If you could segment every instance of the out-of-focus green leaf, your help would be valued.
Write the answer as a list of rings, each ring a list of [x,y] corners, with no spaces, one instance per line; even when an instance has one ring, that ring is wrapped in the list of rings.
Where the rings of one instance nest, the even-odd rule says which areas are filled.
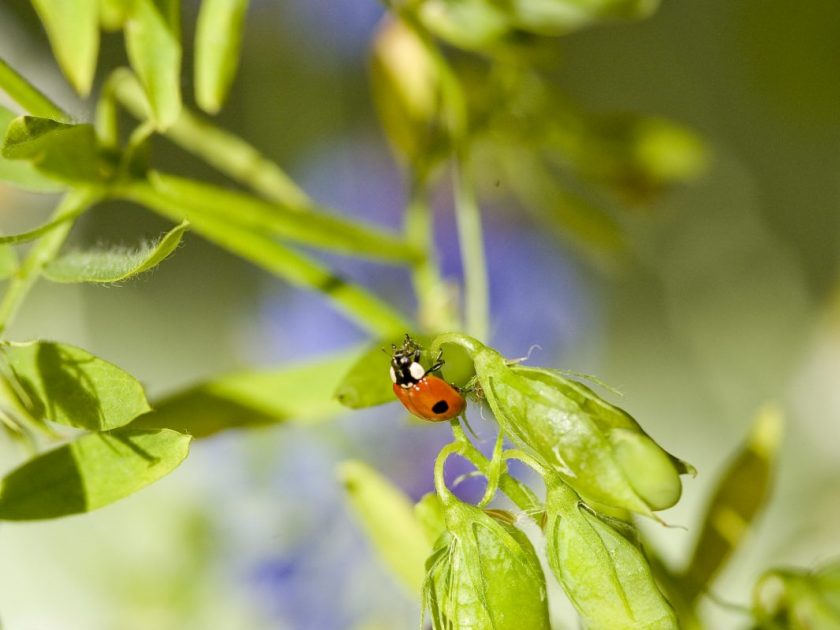
[[[446,132],[442,109],[444,104],[439,68],[432,58],[428,48],[417,33],[398,20],[385,20],[377,33],[373,46],[371,64],[371,75],[373,95],[382,124],[388,138],[397,155],[419,168],[421,159],[427,164],[437,157],[443,157],[446,146]]]
[[[454,45],[468,49],[483,49],[492,46],[508,34],[512,25],[509,14],[496,2],[489,0],[427,0],[419,5],[418,16],[420,20],[431,32]]]
[[[71,122],[70,117],[25,78],[8,65],[4,60],[0,57],[0,88],[4,91],[19,105],[26,111],[33,115],[52,119],[64,122]]]
[[[156,402],[154,411],[139,418],[132,423],[132,428],[170,428],[197,438],[206,437],[227,429],[245,428],[283,422],[309,422],[335,416],[345,411],[330,395],[333,389],[355,359],[355,353],[348,353],[307,364],[271,370],[245,372],[223,376],[170,395]]]
[[[164,129],[174,123],[181,111],[180,71],[182,54],[180,40],[180,0],[133,0],[130,13],[125,25],[126,48],[131,65],[143,86],[149,102],[152,116],[159,129]]]
[[[63,71],[78,93],[85,96],[89,93],[95,72],[99,45],[99,4],[97,0],[31,0],[45,28],[56,58]]]
[[[34,192],[42,192],[46,193],[59,192],[65,188],[62,184],[43,176],[28,162],[17,160],[10,160],[0,156],[0,182],[6,182],[17,188]],[[5,137],[9,125],[17,117],[15,113],[0,105],[0,138]]]
[[[34,418],[97,431],[105,431],[123,426],[139,415],[150,410],[142,386],[134,377],[114,365],[78,348],[64,344],[40,341],[27,343],[7,343],[2,346],[2,359],[6,361],[16,382],[19,401]]]
[[[395,334],[408,328],[407,320],[389,305],[361,287],[344,279],[319,262],[283,246],[261,230],[242,226],[240,222],[233,222],[231,212],[226,217],[200,213],[189,213],[191,229],[207,239],[279,277],[297,286],[321,293],[340,310],[364,328],[376,334]],[[145,182],[134,182],[131,186],[120,189],[120,193],[125,197],[149,207],[173,220],[183,220],[185,214],[178,204],[161,195]]]
[[[339,465],[338,474],[345,489],[350,506],[383,561],[412,593],[419,598],[422,591],[425,575],[424,563],[431,550],[431,544],[427,541],[423,528],[415,516],[411,502],[400,490],[372,468],[361,462],[350,460]]]
[[[7,128],[0,154],[7,159],[28,161],[43,174],[60,181],[74,183],[89,183],[97,181],[102,176],[94,129],[90,124],[65,124],[51,119],[26,116],[21,116],[11,121]]]
[[[758,623],[759,628],[769,630],[840,630],[840,563],[835,562],[814,571],[795,569],[774,569],[761,576],[755,586],[753,593],[753,611]]]
[[[217,112],[221,109],[233,80],[238,63],[244,18],[249,4],[249,0],[202,0],[196,28],[195,51],[195,91],[197,104],[205,111],[212,114]]]
[[[575,0],[512,0],[510,8],[515,25],[521,29],[544,35],[562,35],[584,27],[615,19],[639,19],[651,15],[659,5],[659,0],[589,0],[582,2]]]
[[[122,29],[131,9],[132,0],[99,0],[99,17],[100,23],[103,29],[109,31],[117,31]]]
[[[548,489],[546,504],[547,521],[545,528],[549,565],[583,619],[585,627],[594,630],[634,630],[638,628],[665,630],[673,630],[678,627],[674,611],[658,589],[651,570],[628,525],[618,521],[608,521],[593,513],[565,483],[556,476],[545,478]]]
[[[14,274],[18,268],[18,259],[15,251],[11,246],[4,244],[0,244],[0,280],[5,280]]]
[[[703,520],[703,525],[691,559],[682,576],[682,589],[687,600],[693,601],[708,587],[749,531],[756,517],[764,506],[770,493],[777,454],[782,434],[783,420],[780,410],[771,405],[760,411],[755,420],[749,437],[724,472],[711,496]]]
[[[63,446],[43,454],[29,461],[7,475],[0,482],[0,520],[29,520],[48,519],[90,511],[112,503],[137,491],[171,472],[187,457],[191,437],[170,430],[142,431],[127,429],[118,429],[113,431],[85,435]]]
[[[187,179],[159,173],[149,173],[149,180],[168,210],[177,212],[186,220],[193,221],[205,216],[217,217],[250,229],[260,230],[276,237],[341,253],[396,262],[413,262],[421,258],[421,254],[401,238],[378,229],[333,215],[311,212],[304,213],[278,204],[273,204],[249,195]]]
[[[183,222],[154,242],[145,243],[136,248],[119,248],[99,249],[71,252],[49,262],[43,270],[44,276],[53,282],[68,283],[113,283],[122,281],[152,269],[161,263],[177,249],[189,224]]]

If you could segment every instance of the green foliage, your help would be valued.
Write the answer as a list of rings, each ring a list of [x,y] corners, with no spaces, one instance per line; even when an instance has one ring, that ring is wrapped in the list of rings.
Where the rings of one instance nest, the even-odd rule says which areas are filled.
[[[21,189],[36,192],[57,192],[63,189],[63,185],[40,174],[31,163],[25,161],[13,160],[5,158],[0,150],[0,180]],[[14,113],[0,105],[0,137],[5,137],[9,126],[17,117]]]
[[[261,371],[249,371],[221,376],[165,397],[155,403],[153,412],[139,417],[132,424],[132,428],[170,428],[199,438],[209,436],[224,430],[255,427],[282,422],[308,422],[334,417],[344,410],[332,396],[332,390],[355,360],[355,353],[334,356],[308,364]]]
[[[86,184],[96,182],[100,177],[102,167],[99,160],[98,150],[93,127],[87,124],[66,124],[51,119],[28,116],[21,116],[11,121],[7,127],[0,154],[7,159],[28,161],[38,172],[57,181],[74,184]]]
[[[163,129],[173,124],[178,117],[181,109],[180,72],[182,52],[180,42],[180,0],[131,0],[125,24],[126,48],[130,62],[144,88],[150,107],[150,114],[157,127]]]
[[[87,95],[90,91],[95,72],[99,45],[99,0],[75,0],[71,2],[60,0],[33,0],[33,4],[46,29],[57,61],[77,92],[82,95]]]
[[[156,242],[146,242],[135,248],[118,247],[69,252],[49,262],[43,270],[44,276],[53,282],[68,283],[114,283],[123,281],[152,269],[169,257],[178,247],[189,224],[183,222],[164,235]]]
[[[424,563],[431,550],[431,544],[427,541],[423,529],[414,512],[411,502],[399,489],[364,463],[356,461],[345,461],[338,467],[338,475],[344,487],[350,507],[374,545],[380,557],[412,594],[420,594],[425,578]]]
[[[387,348],[412,329],[429,348],[420,361],[428,369],[445,350],[442,377],[476,400],[486,402],[499,427],[490,459],[474,446],[456,418],[452,423],[454,442],[440,451],[435,469],[435,489],[415,506],[392,484],[362,462],[347,461],[338,468],[349,504],[387,566],[422,600],[434,628],[548,629],[547,585],[533,546],[510,512],[486,508],[501,490],[542,532],[549,566],[588,628],[674,628],[697,617],[698,600],[742,541],[769,494],[779,441],[779,417],[766,411],[712,494],[693,557],[685,570],[676,574],[638,540],[631,513],[650,516],[677,503],[689,466],[662,449],[630,415],[558,370],[520,366],[481,342],[489,328],[489,304],[479,202],[484,172],[507,174],[512,192],[537,221],[600,253],[615,256],[625,249],[623,208],[648,201],[703,171],[708,154],[694,132],[652,115],[584,112],[559,90],[550,65],[557,52],[548,38],[611,21],[646,17],[657,7],[657,0],[395,0],[372,45],[372,91],[386,134],[406,172],[405,234],[395,234],[318,206],[281,168],[244,140],[187,110],[181,102],[181,9],[179,0],[33,0],[60,67],[79,94],[86,95],[94,84],[100,29],[122,32],[131,69],[119,68],[103,83],[94,125],[76,121],[0,59],[0,88],[26,112],[21,117],[0,106],[0,180],[22,189],[43,192],[67,191],[47,222],[22,234],[0,237],[0,279],[10,278],[0,306],[0,333],[4,332],[36,281],[117,283],[156,267],[179,247],[186,229],[296,286],[318,293],[377,340],[363,350],[329,356],[313,363],[222,375],[162,398],[152,412],[137,378],[84,350],[52,341],[0,342],[0,426],[33,449],[34,456],[0,480],[0,520],[47,519],[89,511],[121,499],[173,471],[187,455],[190,440],[228,430],[291,422],[311,422],[394,401]],[[756,585],[753,615],[759,628],[839,627],[837,566],[814,572],[772,569]],[[248,0],[203,0],[196,27],[194,79],[197,104],[208,114],[219,112],[234,80]],[[157,241],[134,248],[105,248],[59,253],[77,218],[103,199],[131,201],[180,224]],[[381,298],[295,246],[404,266],[411,272],[418,305],[417,318],[406,317]],[[452,197],[464,272],[459,285],[441,277],[430,198],[440,174],[451,169]],[[161,134],[241,185],[237,190],[159,171],[149,146]],[[483,500],[472,506],[455,498],[443,481],[443,465],[452,453],[466,458],[487,481]],[[507,471],[509,458],[528,463],[546,485],[545,500]],[[139,121],[134,130],[119,130],[121,107]],[[13,245],[34,241],[20,264]],[[429,343],[438,330],[465,330],[474,336],[448,332]],[[605,207],[603,192],[620,206]]]
[[[782,414],[776,407],[767,406],[756,417],[749,437],[736,454],[721,476],[709,499],[702,521],[702,527],[692,556],[681,578],[683,597],[690,602],[697,598],[711,583],[730,557],[739,547],[750,530],[754,521],[768,500],[781,439],[782,425]]]
[[[203,0],[200,11],[196,28],[195,57],[195,83],[196,101],[203,110],[211,114],[216,113],[221,109],[234,78],[237,66],[245,14],[249,3],[248,0]]]
[[[31,417],[43,421],[50,421],[95,431],[106,431],[123,426],[139,415],[150,410],[142,387],[136,379],[119,368],[80,349],[68,345],[42,341],[29,343],[3,344],[2,349],[3,359],[7,365],[19,398],[18,402]]]
[[[753,596],[753,610],[758,623],[758,628],[769,630],[785,629],[796,630],[835,630],[840,628],[840,564],[835,562],[822,567],[814,571],[807,571],[795,569],[778,569],[770,571],[761,576],[756,585]]]
[[[0,520],[28,520],[47,519],[91,511],[114,502],[131,494],[171,472],[187,457],[191,437],[170,430],[142,431],[127,429],[118,429],[114,431],[84,435],[60,447],[39,455],[8,474],[0,482]]]

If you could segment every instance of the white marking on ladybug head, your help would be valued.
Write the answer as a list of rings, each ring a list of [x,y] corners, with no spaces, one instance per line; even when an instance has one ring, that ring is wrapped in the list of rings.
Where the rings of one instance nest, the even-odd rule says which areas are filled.
[[[422,379],[425,375],[426,371],[421,364],[417,362],[413,362],[409,367],[409,372],[412,378],[418,381]]]
[[[397,383],[397,378],[394,367],[392,365],[390,368],[390,376],[393,383]]]

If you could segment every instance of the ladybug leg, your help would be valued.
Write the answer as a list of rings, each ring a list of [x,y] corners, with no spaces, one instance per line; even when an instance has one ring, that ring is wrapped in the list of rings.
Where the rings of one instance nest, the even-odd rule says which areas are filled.
[[[432,366],[428,371],[433,373],[437,372],[441,369],[445,362],[442,358],[443,353],[440,349]]]

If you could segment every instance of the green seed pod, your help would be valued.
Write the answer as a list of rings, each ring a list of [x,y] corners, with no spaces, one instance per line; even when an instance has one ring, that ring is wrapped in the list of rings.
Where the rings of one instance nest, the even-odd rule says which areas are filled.
[[[557,475],[547,476],[546,524],[547,554],[550,567],[584,621],[587,630],[628,630],[632,629],[669,630],[679,628],[675,613],[656,585],[650,566],[636,543],[634,528],[620,521],[606,520],[592,512]]]
[[[447,531],[440,538],[426,564],[427,570],[424,600],[429,609],[434,630],[465,628],[473,630],[550,630],[545,581],[536,553],[527,538],[504,513],[488,512],[450,497],[445,506]]]
[[[459,335],[447,335],[438,339],[464,346],[472,356],[481,389],[502,429],[512,442],[549,469],[558,473],[585,498],[593,503],[651,516],[654,510],[669,508],[678,501],[682,488],[679,475],[694,471],[688,465],[671,456],[655,443],[629,414],[605,402],[587,387],[567,378],[557,371],[510,364],[502,355],[470,338]]]

